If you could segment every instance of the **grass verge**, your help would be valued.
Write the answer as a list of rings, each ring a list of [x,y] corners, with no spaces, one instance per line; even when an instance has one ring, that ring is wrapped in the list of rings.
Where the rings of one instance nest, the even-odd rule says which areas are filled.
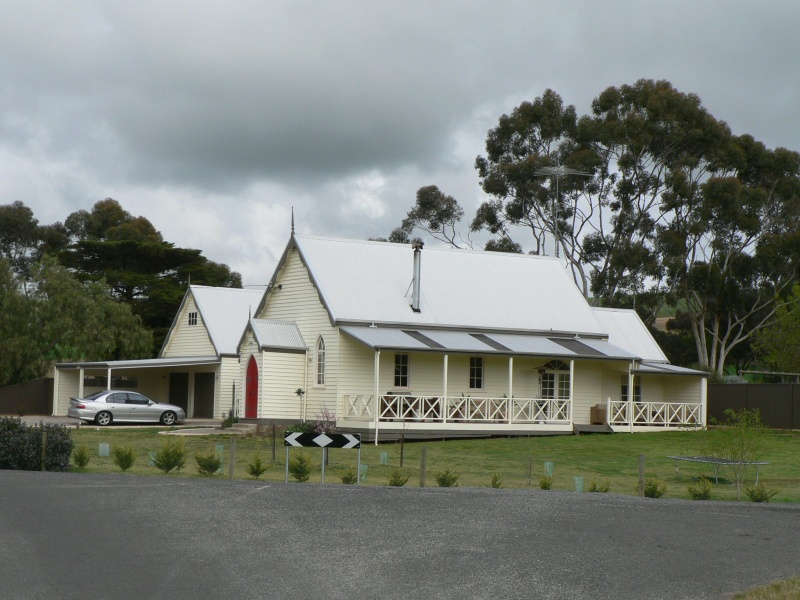
[[[703,432],[677,432],[601,435],[522,437],[417,442],[405,444],[403,467],[411,475],[406,487],[418,486],[421,450],[427,448],[426,486],[435,486],[435,473],[449,469],[459,474],[459,486],[489,487],[494,474],[500,477],[504,488],[538,487],[547,461],[554,464],[552,490],[575,490],[575,477],[582,477],[587,491],[592,481],[614,493],[634,494],[638,478],[639,454],[646,455],[646,475],[665,482],[667,498],[689,498],[687,487],[703,475],[710,476],[713,472],[710,465],[680,462],[678,478],[670,455],[702,455]],[[128,474],[165,476],[148,461],[149,453],[158,450],[166,437],[156,428],[105,428],[83,427],[72,433],[76,446],[87,445],[91,456],[89,463],[76,471],[92,473],[120,473],[111,457],[100,457],[98,450],[100,443],[132,447],[138,458]],[[800,502],[800,432],[769,431],[764,437],[760,457],[771,464],[760,468],[760,481],[780,491],[770,502]],[[286,452],[281,431],[277,436],[274,463],[271,438],[237,437],[234,478],[249,479],[247,466],[257,454],[268,467],[261,480],[283,481]],[[365,445],[362,449],[362,465],[368,465],[365,485],[387,485],[389,476],[400,464],[400,444]],[[185,436],[188,457],[185,469],[167,476],[197,477],[194,452],[205,452],[219,444],[223,446],[223,472],[216,477],[228,477],[231,435]],[[330,450],[325,482],[339,484],[339,472],[356,466],[357,450]],[[735,500],[735,489],[720,471],[720,485],[713,485],[712,500]],[[306,448],[312,464],[311,483],[319,483],[321,476],[321,449]],[[746,478],[745,486],[753,486],[755,473],[753,469]]]

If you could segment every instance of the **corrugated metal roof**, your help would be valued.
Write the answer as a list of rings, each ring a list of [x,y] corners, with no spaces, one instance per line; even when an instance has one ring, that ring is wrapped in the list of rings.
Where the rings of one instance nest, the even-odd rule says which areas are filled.
[[[707,372],[663,363],[653,363],[643,362],[634,372],[638,374],[660,374],[702,376],[707,377],[710,375]]]
[[[514,355],[535,355],[570,358],[607,358],[632,360],[637,357],[603,340],[581,340],[553,338],[541,335],[529,334],[494,333],[488,332],[477,336],[468,331],[425,329],[419,332],[400,328],[357,326],[343,326],[340,330],[371,348],[416,351],[430,351],[487,354]],[[575,344],[563,344],[565,340],[581,343]],[[422,333],[421,337],[409,333]]]
[[[251,319],[250,324],[255,336],[256,341],[260,348],[266,348],[290,350],[307,350],[307,346],[303,337],[295,321],[283,321],[267,319]]]
[[[645,360],[652,362],[668,362],[667,358],[641,319],[635,311],[630,309],[601,308],[597,307],[592,309],[609,337],[609,342],[627,350]]]
[[[57,369],[65,370],[74,369],[119,369],[142,368],[187,366],[193,366],[213,364],[220,364],[220,358],[216,356],[198,356],[194,357],[177,357],[127,360],[107,361],[64,363],[59,363],[55,365]]]
[[[426,247],[421,254],[421,312],[412,312],[410,305],[411,287],[413,276],[413,251],[410,245],[375,242],[304,237],[295,237],[296,244],[335,322],[402,324],[419,326],[469,328],[493,330],[553,332],[602,335],[604,330],[594,313],[558,259],[538,256]]]
[[[239,341],[249,319],[255,312],[264,294],[264,290],[256,290],[236,288],[200,286],[191,285],[190,289],[213,344],[220,355],[227,354],[237,354]]]

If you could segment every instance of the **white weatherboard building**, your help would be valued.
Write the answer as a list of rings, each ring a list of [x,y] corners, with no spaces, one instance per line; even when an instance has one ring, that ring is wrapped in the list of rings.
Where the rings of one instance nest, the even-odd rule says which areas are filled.
[[[617,432],[703,426],[706,412],[706,373],[672,366],[634,311],[590,307],[557,259],[528,255],[417,247],[401,244],[302,237],[293,234],[265,292],[190,286],[158,360],[59,365],[56,392],[58,413],[65,414],[69,397],[95,391],[88,384],[116,385],[115,374],[137,374],[140,392],[187,407],[190,416],[221,415],[232,408],[242,419],[281,423],[314,419],[326,409],[337,416],[338,427],[371,435],[462,435],[568,433],[600,424]]]

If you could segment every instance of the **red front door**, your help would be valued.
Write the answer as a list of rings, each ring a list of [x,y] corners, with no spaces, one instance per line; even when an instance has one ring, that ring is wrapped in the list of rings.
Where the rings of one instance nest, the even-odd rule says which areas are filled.
[[[245,418],[254,419],[258,417],[258,367],[255,358],[251,356],[248,365],[246,375],[245,406]]]

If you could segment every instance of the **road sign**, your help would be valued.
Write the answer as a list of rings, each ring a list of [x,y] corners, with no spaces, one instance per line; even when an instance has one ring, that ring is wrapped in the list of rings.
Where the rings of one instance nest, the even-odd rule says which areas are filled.
[[[353,449],[360,449],[361,445],[361,438],[360,434],[309,433],[293,432],[285,432],[285,446],[290,447],[313,447],[330,448]]]

